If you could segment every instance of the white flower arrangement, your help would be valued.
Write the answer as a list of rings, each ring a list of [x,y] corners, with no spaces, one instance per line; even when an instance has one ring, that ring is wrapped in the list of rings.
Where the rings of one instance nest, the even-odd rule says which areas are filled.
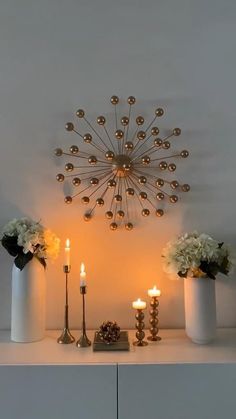
[[[20,219],[14,219],[5,225],[2,231],[2,236],[1,241],[3,245],[11,255],[15,257],[15,263],[18,268],[22,270],[26,264],[35,256],[46,268],[46,259],[54,259],[58,256],[60,241],[53,232],[47,229],[38,222],[35,222],[27,218],[22,218]]]
[[[181,277],[206,277],[214,279],[218,272],[228,275],[234,264],[231,250],[228,246],[215,240],[208,235],[203,233],[199,235],[196,231],[192,233],[187,233],[168,243],[166,247],[163,249],[164,269],[167,273],[177,274]]]

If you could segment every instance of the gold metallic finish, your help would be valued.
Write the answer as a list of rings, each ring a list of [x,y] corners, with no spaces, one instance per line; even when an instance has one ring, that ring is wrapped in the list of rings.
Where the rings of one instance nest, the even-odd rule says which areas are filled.
[[[114,231],[115,229],[116,231],[118,227],[117,223],[113,222],[110,224],[110,229]]]
[[[118,129],[117,131],[116,129],[115,135],[117,139],[122,139],[124,136],[124,132],[122,130]]]
[[[160,147],[161,146],[163,142],[160,138],[156,138],[154,141],[154,145],[157,147]]]
[[[147,165],[150,164],[151,160],[149,156],[143,156],[142,159],[142,163],[143,165]]]
[[[90,221],[92,217],[92,216],[91,212],[87,212],[89,213],[85,213],[84,216],[84,221]]]
[[[144,176],[140,176],[138,179],[139,184],[144,185],[147,183],[147,178]]]
[[[73,144],[70,148],[70,152],[73,154],[77,154],[79,151],[79,150],[78,146],[74,145]]]
[[[144,118],[142,116],[138,116],[136,119],[137,126],[138,124],[139,126],[144,124]]]
[[[139,193],[140,200],[141,199],[142,200],[146,200],[147,198],[147,193],[142,191]]]
[[[71,163],[67,163],[65,166],[65,170],[69,172],[73,171],[74,169],[74,165]]]
[[[115,155],[115,153],[114,152],[109,150],[109,151],[106,152],[105,157],[108,161],[110,161],[114,159]]]
[[[133,188],[130,187],[126,189],[126,195],[129,196],[134,196],[135,192]]]
[[[150,210],[146,208],[144,208],[141,212],[142,216],[146,217],[150,215]]]
[[[122,219],[124,218],[125,214],[123,210],[118,210],[117,212],[117,216]]]
[[[75,339],[72,335],[69,329],[69,313],[68,294],[68,275],[70,271],[70,266],[66,265],[64,265],[63,270],[65,274],[65,300],[64,319],[64,327],[61,334],[57,340],[58,344],[69,344],[74,343]]]
[[[94,177],[95,178],[91,178],[90,181],[91,185],[94,186],[98,185],[99,183],[99,179]]]
[[[104,116],[101,116],[97,117],[97,123],[100,125],[104,125],[106,122],[106,118]]]
[[[92,141],[92,135],[90,133],[86,133],[83,137],[85,143],[91,143]]]
[[[71,122],[67,122],[65,126],[65,129],[68,131],[73,131],[74,129],[74,124]]]
[[[155,110],[155,114],[158,118],[159,117],[163,116],[164,112],[163,108],[158,108]]]
[[[145,131],[141,131],[143,130],[139,131],[138,130],[137,137],[139,140],[143,140],[146,138],[146,134]]]
[[[104,205],[104,201],[103,198],[97,198],[96,202],[99,207],[102,207]]]
[[[121,123],[123,126],[127,126],[129,123],[129,118],[127,116],[123,116],[121,119]]]
[[[178,197],[175,195],[171,195],[169,199],[171,203],[176,203],[178,201]]]
[[[164,215],[164,211],[161,209],[157,209],[156,212],[156,216],[158,217],[162,217]]]
[[[110,179],[107,183],[108,188],[112,188],[116,187],[116,183],[117,184],[115,180],[114,179]]]
[[[162,160],[159,164],[159,168],[162,170],[166,170],[168,166],[167,162],[163,161]]]
[[[90,201],[90,198],[87,196],[83,196],[81,199],[81,201],[82,203],[87,205]]]
[[[96,165],[97,161],[97,158],[94,156],[90,156],[88,159],[89,164],[92,165]]]
[[[181,129],[179,128],[174,128],[173,131],[173,135],[175,136],[179,136],[181,133]]]
[[[156,195],[156,197],[159,201],[163,200],[165,196],[164,195],[162,192],[158,192]]]
[[[164,182],[165,183],[163,179],[159,178],[158,178],[155,183],[156,183],[157,188],[158,187],[160,187],[164,186]]]
[[[125,149],[129,151],[133,150],[134,146],[133,142],[129,141],[128,140],[125,144]]]
[[[158,316],[159,312],[158,308],[159,306],[159,302],[157,297],[152,297],[150,303],[150,312],[149,310],[150,316],[149,322],[150,324],[150,333],[151,335],[146,338],[150,341],[156,342],[161,340],[161,337],[158,335],[159,331],[158,325],[159,323]]]
[[[136,334],[137,341],[134,342],[133,345],[141,347],[145,346],[149,345],[147,344],[149,343],[144,340],[145,336],[144,328],[145,328],[144,318],[145,318],[144,314],[142,310],[138,309],[136,314],[135,317],[137,321],[135,325],[137,331]]]
[[[56,148],[54,151],[54,154],[57,156],[62,156],[63,152],[64,151],[60,148]]]
[[[187,158],[189,156],[189,152],[186,150],[182,150],[180,154],[182,158]]]
[[[112,219],[113,217],[113,212],[111,211],[107,211],[105,214],[105,215],[107,219]]]
[[[116,194],[114,197],[115,202],[121,202],[122,200],[122,196],[120,194]]]
[[[157,136],[159,133],[159,128],[157,127],[152,127],[151,132],[151,133],[153,136]]]
[[[56,178],[58,182],[63,182],[65,178],[66,177],[62,174],[61,173],[57,174]]]
[[[128,156],[124,154],[118,154],[114,159],[112,162],[112,169],[116,177],[117,176],[119,178],[128,176],[130,171],[132,170],[131,158]]]
[[[119,103],[119,99],[118,97],[119,96],[113,95],[110,100],[113,105],[117,105]]]
[[[84,118],[85,114],[84,110],[80,109],[76,111],[76,116],[79,118]]]
[[[68,204],[72,203],[72,197],[70,196],[66,196],[64,200],[66,204]]]
[[[170,142],[168,141],[164,141],[162,145],[162,148],[165,149],[169,149],[170,147]]]
[[[133,228],[134,227],[132,223],[130,222],[129,222],[125,224],[125,229],[129,231],[131,231]]]
[[[187,192],[190,191],[190,185],[188,184],[183,184],[181,188],[183,192]]]
[[[179,182],[175,180],[173,180],[170,184],[171,188],[174,189],[178,188],[179,186]]]
[[[74,186],[79,186],[81,183],[81,179],[77,177],[76,177],[72,179],[72,182]]]
[[[168,169],[170,172],[174,172],[176,169],[176,165],[173,163],[172,163],[168,165]]]
[[[85,300],[85,296],[87,292],[87,287],[85,286],[81,286],[80,289],[80,293],[82,296],[82,332],[80,337],[76,343],[76,346],[79,348],[85,348],[91,346],[91,342],[87,336],[86,327],[86,319]]]
[[[133,96],[129,96],[127,100],[128,104],[130,105],[134,105],[136,101],[135,97]]]

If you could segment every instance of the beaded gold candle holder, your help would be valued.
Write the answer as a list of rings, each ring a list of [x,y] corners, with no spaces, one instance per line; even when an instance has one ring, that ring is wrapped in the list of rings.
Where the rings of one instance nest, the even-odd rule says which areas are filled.
[[[136,335],[137,341],[134,342],[133,345],[142,347],[143,346],[147,346],[148,344],[148,342],[144,341],[145,335],[144,329],[145,325],[144,320],[145,316],[143,310],[141,309],[137,309],[137,313],[136,313],[135,317],[137,321],[135,325],[135,326],[137,330]]]
[[[80,348],[83,348],[91,346],[91,342],[87,336],[86,330],[86,326],[85,307],[85,296],[87,292],[87,288],[86,285],[82,285],[81,287],[80,285],[80,293],[82,296],[82,333],[80,337],[76,343],[76,346]]]
[[[150,341],[160,341],[161,339],[160,335],[159,337],[158,335],[159,331],[158,324],[159,323],[158,316],[159,312],[158,308],[159,304],[158,298],[155,296],[151,298],[150,305],[150,318],[149,322],[151,327],[150,326],[150,331],[151,335],[146,338]]]
[[[66,278],[65,285],[65,304],[64,323],[64,327],[62,332],[57,341],[60,344],[70,344],[74,342],[76,340],[75,339],[72,335],[69,329],[69,313],[68,294],[68,275],[70,271],[70,266],[68,265],[64,265],[63,270],[65,274],[65,280]]]

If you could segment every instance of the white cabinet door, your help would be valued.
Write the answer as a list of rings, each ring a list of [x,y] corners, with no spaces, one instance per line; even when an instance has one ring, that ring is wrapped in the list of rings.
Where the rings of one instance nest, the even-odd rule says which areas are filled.
[[[64,419],[68,418],[79,419],[117,419],[117,365],[92,365],[78,366],[0,366],[0,419]]]
[[[168,365],[120,365],[118,368],[118,381],[119,419],[141,419],[145,418],[166,419],[236,419],[236,364],[196,364],[172,365]]]

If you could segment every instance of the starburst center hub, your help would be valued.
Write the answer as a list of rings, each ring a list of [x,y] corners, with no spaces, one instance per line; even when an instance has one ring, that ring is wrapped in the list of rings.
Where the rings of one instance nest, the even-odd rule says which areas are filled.
[[[132,166],[131,159],[129,156],[122,154],[118,154],[120,155],[115,156],[112,166],[113,168],[113,172],[119,177],[125,177],[129,175],[132,170]]]

